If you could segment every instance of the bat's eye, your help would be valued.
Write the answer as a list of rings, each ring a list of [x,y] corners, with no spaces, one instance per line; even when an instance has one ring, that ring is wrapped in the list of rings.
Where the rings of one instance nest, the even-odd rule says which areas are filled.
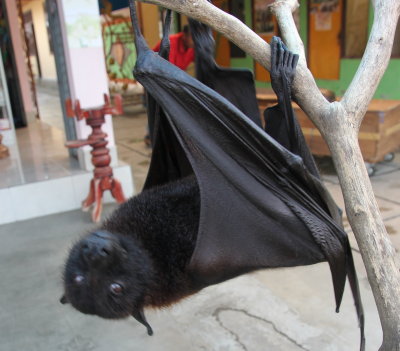
[[[74,280],[75,284],[80,285],[84,282],[84,278],[83,275],[76,275],[74,278]]]
[[[123,288],[121,284],[117,283],[112,283],[109,288],[112,294],[117,295],[121,295],[123,292]]]

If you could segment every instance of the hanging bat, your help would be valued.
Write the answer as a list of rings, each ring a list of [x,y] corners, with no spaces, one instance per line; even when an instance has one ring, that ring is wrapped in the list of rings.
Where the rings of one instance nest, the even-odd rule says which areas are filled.
[[[290,104],[290,86],[294,75],[297,59],[276,37],[271,44],[271,58],[273,86],[278,96],[278,106],[265,112],[266,131],[231,102],[150,50],[140,32],[133,2],[131,10],[138,56],[134,73],[137,80],[146,88],[153,105],[149,108],[153,145],[152,159],[143,192],[119,207],[98,229],[84,237],[73,247],[67,260],[64,275],[65,294],[60,301],[69,303],[82,312],[108,318],[123,318],[131,315],[147,327],[148,333],[152,331],[144,316],[144,308],[167,306],[206,287],[257,269],[307,265],[327,261],[331,269],[337,309],[340,304],[347,277],[350,283],[361,327],[361,350],[364,349],[363,312],[351,250],[347,236],[340,223],[340,212],[323,184],[304,140]]]
[[[143,309],[147,307],[166,307],[199,290],[185,271],[195,246],[200,212],[200,203],[199,190],[194,175],[145,191],[124,203],[96,230],[87,235],[74,245],[65,266],[64,278],[65,294],[61,299],[63,303],[69,302],[77,309],[86,314],[94,314],[104,318],[123,318],[131,315],[146,326],[150,336],[153,331],[144,316]]]

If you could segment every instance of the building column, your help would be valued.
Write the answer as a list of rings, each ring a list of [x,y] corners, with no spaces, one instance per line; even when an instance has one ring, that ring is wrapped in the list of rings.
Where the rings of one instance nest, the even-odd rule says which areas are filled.
[[[82,108],[85,109],[97,107],[104,104],[104,94],[109,94],[108,81],[103,46],[98,0],[57,0],[62,28],[71,97],[73,101],[79,99]],[[116,165],[118,160],[115,142],[111,116],[106,116],[106,122],[102,129],[108,135],[109,147],[112,159],[112,166]],[[78,156],[81,167],[87,170],[92,170],[90,147],[86,146],[78,149]],[[91,132],[91,128],[87,126],[85,120],[75,122],[78,139],[86,139]]]

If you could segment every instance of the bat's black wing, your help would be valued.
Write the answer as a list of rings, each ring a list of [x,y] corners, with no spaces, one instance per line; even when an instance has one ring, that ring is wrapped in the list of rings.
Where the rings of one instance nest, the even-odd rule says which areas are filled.
[[[325,200],[330,198],[319,178],[308,170],[300,156],[290,152],[225,98],[148,49],[133,15],[138,56],[134,75],[152,96],[162,111],[159,118],[166,132],[164,140],[155,139],[173,161],[167,163],[154,154],[146,183],[147,188],[178,178],[193,171],[199,184],[201,200],[201,210],[198,235],[195,249],[187,269],[197,287],[202,288],[259,268],[285,267],[312,264],[324,261],[329,262],[333,280],[337,306],[340,305],[347,273],[355,274],[347,236],[333,214],[337,212],[337,208]],[[359,293],[355,277],[350,277],[356,292]]]
[[[271,70],[272,86],[278,98],[278,105],[268,108],[264,111],[265,131],[285,148],[294,154],[299,155],[308,171],[315,178],[315,184],[318,188],[318,192],[322,199],[321,206],[338,224],[342,224],[341,212],[320,179],[320,175],[314,160],[304,138],[303,134],[293,111],[291,99],[291,85],[293,80],[298,59],[298,55],[294,55],[287,49],[279,38],[273,37],[271,44]],[[346,247],[345,247],[347,258],[347,273],[356,307],[360,325],[361,335],[360,349],[364,350],[365,346],[364,327],[364,315],[358,283],[350,245],[347,239]],[[327,261],[329,262],[335,284],[334,270],[334,266],[338,263],[327,255]],[[336,298],[338,296],[337,285],[335,285]]]
[[[153,147],[150,169],[145,182],[144,189],[149,188],[155,185],[163,184],[184,177],[193,173],[191,166],[167,119],[163,110],[152,95],[150,90],[146,89],[147,109],[149,132]],[[168,60],[169,56],[169,36],[171,20],[171,11],[167,9],[163,30],[163,36],[158,54],[162,58]],[[133,9],[133,3],[130,8]]]
[[[249,69],[235,68],[226,68],[218,66],[214,59],[215,42],[210,29],[208,26],[192,19],[189,19],[190,31],[193,39],[195,51],[196,75],[197,79],[227,99],[238,108],[257,125],[261,126],[260,114],[256,97],[256,92],[253,74]]]

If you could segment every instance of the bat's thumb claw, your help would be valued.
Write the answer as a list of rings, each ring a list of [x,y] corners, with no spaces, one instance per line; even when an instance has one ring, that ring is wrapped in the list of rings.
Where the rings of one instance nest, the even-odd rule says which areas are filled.
[[[139,308],[134,310],[132,314],[132,315],[135,319],[146,327],[148,335],[153,335],[153,331],[146,319],[142,308]]]

